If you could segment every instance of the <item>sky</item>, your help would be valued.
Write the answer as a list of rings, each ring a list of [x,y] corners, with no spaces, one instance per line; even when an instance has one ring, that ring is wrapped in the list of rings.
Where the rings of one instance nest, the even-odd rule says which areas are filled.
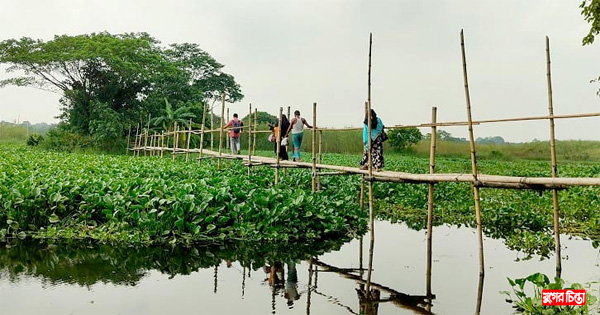
[[[361,126],[367,94],[368,37],[373,32],[372,83],[372,105],[386,126],[430,122],[432,105],[438,108],[438,121],[466,121],[466,112],[459,33],[464,28],[473,120],[484,119],[548,115],[545,49],[545,36],[550,36],[555,114],[600,112],[599,84],[589,82],[600,75],[600,43],[583,47],[580,42],[589,29],[578,8],[580,1],[551,0],[543,1],[506,0],[502,1],[448,0],[429,1],[379,0],[278,0],[176,0],[172,1],[136,0],[1,0],[0,5],[3,17],[0,21],[0,40],[25,37],[47,40],[58,34],[74,35],[105,31],[112,33],[147,32],[165,44],[189,42],[197,44],[225,66],[224,71],[236,77],[246,98],[229,106],[231,112],[247,113],[249,102],[260,110],[276,114],[281,106],[299,110],[312,121],[312,103],[317,102],[317,125],[323,127]],[[0,121],[57,122],[60,95],[32,88],[7,87],[0,89]],[[506,141],[516,142],[549,139],[549,121],[481,125],[474,128],[475,137],[502,136]],[[556,121],[556,135],[558,139],[600,140],[600,133],[592,132],[599,123],[599,117]],[[443,128],[455,136],[468,137],[467,127]],[[0,70],[0,80],[12,76]]]

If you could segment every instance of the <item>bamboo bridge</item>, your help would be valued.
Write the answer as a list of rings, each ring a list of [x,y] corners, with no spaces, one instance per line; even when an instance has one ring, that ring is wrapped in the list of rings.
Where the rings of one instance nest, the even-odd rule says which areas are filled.
[[[149,122],[146,130],[140,130],[139,124],[133,143],[129,149],[136,154],[163,155],[168,152],[173,160],[179,155],[185,155],[186,162],[195,153],[200,164],[205,158],[217,158],[219,168],[223,159],[239,159],[247,166],[249,175],[253,166],[265,166],[275,168],[274,180],[277,186],[280,178],[280,169],[289,168],[297,168],[312,169],[312,190],[316,192],[320,187],[320,176],[358,175],[362,178],[360,199],[362,208],[365,201],[365,183],[368,183],[368,203],[370,222],[371,243],[374,239],[373,210],[373,181],[428,185],[427,251],[430,258],[433,227],[434,197],[434,184],[443,182],[468,183],[472,184],[479,247],[480,285],[482,287],[484,272],[483,239],[479,188],[488,188],[548,190],[553,191],[554,229],[557,277],[562,270],[561,262],[558,191],[573,186],[600,186],[600,178],[578,178],[558,177],[558,169],[556,160],[554,123],[556,119],[566,119],[592,117],[599,117],[600,113],[588,113],[564,115],[554,115],[552,92],[551,67],[549,40],[546,36],[546,54],[548,97],[548,115],[542,116],[507,118],[476,121],[472,119],[463,31],[460,34],[463,76],[467,114],[467,121],[437,122],[437,107],[432,107],[431,122],[413,125],[396,125],[385,129],[396,129],[418,127],[431,129],[429,174],[419,174],[391,171],[374,171],[370,150],[367,170],[354,167],[322,164],[322,133],[346,130],[362,130],[362,128],[329,128],[317,127],[317,104],[313,102],[313,128],[309,129],[312,135],[312,162],[283,161],[279,157],[280,137],[277,137],[277,153],[275,158],[256,156],[256,135],[270,131],[252,129],[258,126],[256,107],[253,120],[252,104],[249,105],[248,125],[243,127],[248,136],[248,155],[232,155],[223,152],[223,144],[224,132],[231,128],[205,129],[207,112],[204,106],[200,131],[192,129],[191,119],[188,128],[181,128],[175,123],[172,131],[151,134]],[[530,177],[489,175],[478,173],[476,148],[473,132],[473,125],[534,120],[545,120],[549,121],[550,143],[551,177]],[[468,126],[472,173],[435,173],[436,139],[436,127]],[[368,116],[370,140],[371,86],[371,58],[372,36],[369,41],[368,94],[364,109]],[[204,136],[219,133],[218,151],[204,148]],[[199,148],[190,148],[190,139],[192,135],[200,135]],[[371,271],[369,268],[365,283],[367,295],[371,290]],[[223,95],[221,113],[221,126],[225,125],[225,95]],[[185,147],[179,147],[179,137],[187,133],[187,142]],[[283,107],[279,109],[279,125],[281,125]],[[426,262],[430,271],[431,261]],[[287,110],[289,118],[290,110],[289,106]],[[372,253],[368,259],[372,262]],[[372,145],[369,139],[368,148]]]

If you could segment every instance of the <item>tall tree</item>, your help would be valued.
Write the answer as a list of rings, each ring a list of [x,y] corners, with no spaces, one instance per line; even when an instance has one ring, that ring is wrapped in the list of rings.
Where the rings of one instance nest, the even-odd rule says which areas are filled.
[[[156,118],[164,112],[164,98],[168,99],[175,109],[210,100],[217,94],[226,93],[229,101],[237,101],[243,98],[239,86],[231,76],[221,71],[223,66],[195,44],[174,44],[165,48],[147,33],[131,33],[114,35],[105,32],[74,36],[62,35],[46,42],[29,38],[11,39],[0,42],[0,63],[9,64],[7,71],[21,74],[14,77],[0,81],[0,88],[7,85],[32,86],[61,94],[61,118],[72,130],[85,135],[100,133],[109,138],[123,135],[128,126],[134,125],[149,113]]]

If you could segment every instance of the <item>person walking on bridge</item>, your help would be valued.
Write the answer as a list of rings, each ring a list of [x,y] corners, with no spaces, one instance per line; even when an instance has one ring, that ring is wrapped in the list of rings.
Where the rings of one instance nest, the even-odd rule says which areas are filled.
[[[240,144],[240,135],[242,131],[243,122],[238,119],[238,113],[233,113],[233,118],[230,122],[222,128],[231,128],[229,131],[230,144],[231,154],[235,155],[236,154],[240,154],[241,149]]]
[[[384,126],[380,118],[378,118],[374,110],[371,109],[371,144],[372,162],[374,170],[378,171],[384,167],[383,143],[386,139],[385,138]],[[364,152],[363,157],[360,163],[361,169],[365,170],[368,169],[369,142],[368,141],[368,116],[366,113],[364,120],[363,136]]]
[[[290,125],[286,133],[287,138],[291,130],[292,134],[293,140],[293,156],[292,154],[293,161],[301,161],[301,156],[300,151],[302,143],[304,124],[309,128],[313,128],[305,119],[300,116],[300,111],[296,110],[294,113],[294,118],[291,120]]]

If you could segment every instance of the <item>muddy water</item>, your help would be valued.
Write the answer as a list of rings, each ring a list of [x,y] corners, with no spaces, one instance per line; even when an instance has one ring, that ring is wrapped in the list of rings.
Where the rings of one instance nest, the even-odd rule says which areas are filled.
[[[317,248],[262,245],[257,247],[240,246],[186,250],[172,249],[142,249],[106,247],[60,247],[28,243],[0,248],[0,314],[270,314],[360,314],[366,310],[380,314],[412,314],[427,313],[426,299],[426,236],[424,231],[414,231],[400,224],[376,222],[372,275],[373,288],[379,291],[381,303],[374,305],[362,304],[358,294],[364,287],[359,267],[367,268],[369,249],[368,236],[362,243],[363,264],[360,260],[360,240],[353,240],[345,244],[322,244]],[[431,287],[433,296],[431,312],[438,314],[474,314],[478,301],[478,257],[475,231],[469,228],[435,227],[434,232]],[[486,272],[481,303],[481,314],[509,314],[514,311],[499,291],[510,290],[506,277],[514,278],[542,272],[552,277],[554,273],[554,259],[515,261],[523,255],[506,249],[501,240],[485,239]],[[600,281],[600,255],[590,242],[563,237],[563,278],[570,282]],[[366,279],[367,272],[363,269],[362,278]]]

